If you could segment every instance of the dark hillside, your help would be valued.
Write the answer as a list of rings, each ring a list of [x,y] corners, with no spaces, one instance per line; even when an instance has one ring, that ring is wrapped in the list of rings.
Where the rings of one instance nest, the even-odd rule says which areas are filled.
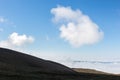
[[[120,80],[120,76],[104,74],[100,74],[84,73],[81,72],[79,73],[73,70],[72,69],[58,63],[50,61],[45,60],[29,55],[19,52],[7,49],[1,48],[0,49],[0,80],[103,80],[101,79],[106,80]]]
[[[33,57],[33,56],[22,53],[7,49],[0,48],[0,62],[3,63],[10,65],[21,67],[23,67],[36,68],[37,70],[38,71],[54,73],[62,73],[66,74],[73,73],[74,75],[75,72],[71,69],[60,64],[50,61],[45,60],[35,57]]]

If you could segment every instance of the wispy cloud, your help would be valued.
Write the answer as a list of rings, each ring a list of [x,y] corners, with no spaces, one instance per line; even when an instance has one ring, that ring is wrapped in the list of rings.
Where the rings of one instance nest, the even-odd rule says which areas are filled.
[[[2,23],[6,22],[6,19],[2,17],[0,17],[0,23]]]
[[[78,9],[79,10],[74,10],[70,8],[72,7],[57,6],[56,8],[52,8],[51,11],[52,14],[54,15],[53,20],[53,21],[57,23],[61,23],[59,30],[60,30],[60,37],[64,39],[64,40],[69,42],[72,45],[76,47],[82,46],[85,45],[93,44],[100,41],[102,39],[103,39],[104,34],[103,31],[100,30],[98,25],[91,20],[90,17],[82,13],[83,12]]]
[[[16,27],[15,23],[12,21],[4,17],[1,17],[0,15],[0,24],[4,24],[9,26]]]
[[[4,31],[3,28],[0,28],[0,32],[3,32]]]
[[[48,35],[46,35],[46,40],[49,41],[50,39]]]
[[[22,35],[17,34],[19,33],[14,32],[13,33],[9,35],[7,40],[1,41],[0,42],[0,46],[3,47],[9,48],[18,47],[22,46],[28,43],[32,43],[34,40],[35,39],[31,36],[28,36],[24,34]]]

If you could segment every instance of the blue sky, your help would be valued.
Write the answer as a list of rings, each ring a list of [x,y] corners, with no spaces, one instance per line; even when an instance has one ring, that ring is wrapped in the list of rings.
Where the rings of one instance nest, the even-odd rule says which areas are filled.
[[[116,58],[120,60],[120,35],[119,37],[120,31],[120,4],[119,6],[120,1],[118,0],[49,0],[51,1],[45,0],[0,0],[0,46],[3,47],[11,48],[16,50],[20,50],[25,52],[29,52],[30,54],[45,58],[49,58],[54,60],[54,57],[65,56],[66,58],[79,59],[83,58],[90,60],[91,58],[94,59],[100,58],[101,59],[107,59],[112,58],[112,59]],[[84,34],[79,31],[81,30],[80,25],[82,24],[86,26],[87,23],[94,24],[98,25],[96,26],[89,26],[83,30],[88,31],[88,36]],[[69,27],[68,23],[73,23],[74,25],[71,29],[76,28],[73,32],[69,32],[68,27]],[[62,9],[70,11],[70,13],[65,13],[69,15],[61,14],[58,13],[63,12],[58,10]],[[79,20],[84,21],[78,16],[85,16],[89,17],[89,19],[83,18],[87,21],[83,23]],[[93,32],[91,31],[95,31],[95,34],[91,35],[89,35],[89,32]],[[85,39],[79,35],[82,34],[86,36],[87,39]],[[64,35],[66,34],[63,32],[65,32],[69,35]],[[62,28],[63,24],[65,29]],[[72,38],[70,37],[73,33]],[[99,29],[96,29],[97,26]],[[73,34],[74,33],[76,33],[77,31],[77,34]],[[80,30],[76,29],[80,28]],[[102,32],[103,34],[99,33]],[[79,13],[82,12],[82,14]],[[81,40],[82,38],[83,42]],[[75,13],[75,18],[74,16]]]

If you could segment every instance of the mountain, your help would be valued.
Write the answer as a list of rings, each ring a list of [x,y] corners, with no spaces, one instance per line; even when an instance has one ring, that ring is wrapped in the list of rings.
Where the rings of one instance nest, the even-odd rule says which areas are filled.
[[[4,63],[2,64],[6,64],[18,67],[23,67],[27,68],[25,67],[33,68],[32,71],[36,71],[40,71],[44,73],[44,72],[47,73],[58,73],[63,74],[61,73],[67,74],[71,73],[74,74],[75,72],[71,69],[67,67],[57,63],[51,61],[45,60],[35,57],[33,57],[33,56],[18,52],[7,49],[2,49],[1,47],[0,52],[0,60],[1,64]],[[35,67],[35,70],[34,69]]]
[[[101,79],[106,80],[120,80],[120,76],[113,75],[109,74],[97,74],[89,73],[77,72],[72,69],[65,66],[61,64],[51,61],[41,59],[30,55],[19,52],[13,50],[2,48],[0,48],[0,80],[103,80]]]

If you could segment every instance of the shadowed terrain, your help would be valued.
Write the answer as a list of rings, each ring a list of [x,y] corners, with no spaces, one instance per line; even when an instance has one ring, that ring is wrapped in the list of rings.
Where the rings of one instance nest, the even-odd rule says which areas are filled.
[[[91,73],[87,72],[87,69],[86,72],[82,71],[83,72],[77,72],[72,69],[58,63],[46,60],[41,59],[36,57],[19,52],[7,49],[1,48],[0,49],[0,80],[103,80],[101,79],[106,80],[120,80],[120,76],[109,74],[105,74],[107,73],[102,74],[98,72],[99,73]]]

